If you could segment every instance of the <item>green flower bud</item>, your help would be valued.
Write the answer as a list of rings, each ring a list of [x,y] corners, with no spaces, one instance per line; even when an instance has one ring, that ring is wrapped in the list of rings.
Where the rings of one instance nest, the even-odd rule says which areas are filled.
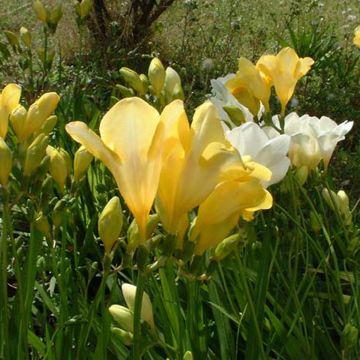
[[[296,170],[296,177],[297,177],[299,182],[301,185],[305,184],[305,183],[307,179],[309,174],[309,170],[307,166],[302,166]]]
[[[146,75],[145,74],[141,74],[139,75],[141,82],[142,80],[143,85],[145,90],[143,91],[146,92],[148,90],[149,86],[149,81]]]
[[[116,89],[120,92],[121,96],[125,98],[127,97],[131,97],[135,95],[134,91],[130,88],[128,88],[122,85],[118,84],[116,85]]]
[[[230,119],[236,126],[240,126],[242,124],[246,121],[244,115],[240,109],[238,107],[234,106],[223,106],[223,109],[227,114],[230,118]]]
[[[127,346],[128,346],[132,345],[133,335],[132,333],[116,327],[111,327],[111,331],[115,336],[119,338],[122,343]]]
[[[8,182],[12,167],[12,155],[10,150],[3,138],[0,137],[0,184],[5,187],[8,183]]]
[[[48,137],[43,134],[39,134],[27,149],[26,152],[24,166],[24,176],[28,176],[32,175],[39,166],[46,153],[46,149],[48,145]]]
[[[358,339],[359,333],[358,329],[354,326],[351,324],[349,323],[345,325],[343,332],[343,340],[345,347],[351,348],[356,346],[358,343]]]
[[[127,308],[123,306],[119,305],[113,305],[109,307],[109,311],[112,317],[117,324],[123,329],[130,332],[133,332],[133,313]]]
[[[48,15],[48,13],[42,2],[39,0],[35,0],[33,4],[33,8],[38,19],[43,22],[46,22]]]
[[[238,233],[225,238],[220,244],[219,243],[215,249],[214,258],[215,261],[220,261],[229,255],[235,249],[239,242],[241,237],[239,233]]]
[[[88,152],[84,146],[81,146],[76,152],[74,158],[74,180],[77,181],[86,173],[89,166],[93,159],[93,155]]]
[[[15,48],[19,46],[19,41],[17,36],[14,32],[5,30],[4,33],[10,45]]]
[[[193,360],[193,356],[191,351],[186,351],[186,352],[183,357],[183,360]]]
[[[48,220],[46,216],[41,212],[36,218],[35,221],[35,226],[37,230],[43,234],[43,235],[48,236],[50,232],[50,228]]]
[[[93,6],[93,0],[83,0],[79,3],[78,1],[75,5],[75,10],[77,14],[80,18],[84,18],[88,16]]]
[[[32,47],[31,46],[32,40],[32,36],[30,32],[27,28],[23,27],[21,27],[20,30],[20,38],[23,44],[28,48]]]
[[[148,295],[145,291],[143,294],[140,318],[149,324],[154,331],[155,327],[153,316],[152,304]],[[134,312],[135,304],[136,290],[136,286],[126,283],[122,284],[122,290],[125,301],[130,311]]]
[[[122,67],[119,71],[124,80],[140,95],[144,95],[145,93],[145,89],[143,84],[138,73],[131,69],[124,67]]]
[[[159,59],[155,57],[151,62],[148,71],[148,75],[150,83],[152,87],[153,91],[156,96],[159,96],[164,86],[165,78],[165,70],[163,65]]]
[[[119,198],[116,196],[109,201],[105,207],[100,215],[98,223],[98,229],[99,235],[104,245],[106,254],[110,254],[113,247],[115,243],[118,239],[121,232],[122,227],[123,223],[123,217],[122,210]]]

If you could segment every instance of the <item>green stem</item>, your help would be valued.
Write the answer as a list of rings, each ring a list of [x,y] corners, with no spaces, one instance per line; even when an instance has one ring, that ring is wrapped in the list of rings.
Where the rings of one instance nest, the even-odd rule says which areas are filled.
[[[134,322],[133,345],[133,360],[140,360],[142,352],[141,351],[140,341],[141,337],[141,312],[143,295],[146,281],[146,273],[139,272],[137,281],[136,290],[135,302],[134,311]]]
[[[8,198],[8,191],[4,188],[2,189],[3,205],[3,217],[2,230],[0,250],[1,268],[0,272],[1,280],[1,291],[0,322],[1,326],[0,339],[0,358],[6,359],[10,358],[8,344],[9,346],[8,319],[8,296],[7,287],[8,283],[7,278],[8,254],[8,246],[7,242],[8,236],[8,230],[7,226],[9,217]]]

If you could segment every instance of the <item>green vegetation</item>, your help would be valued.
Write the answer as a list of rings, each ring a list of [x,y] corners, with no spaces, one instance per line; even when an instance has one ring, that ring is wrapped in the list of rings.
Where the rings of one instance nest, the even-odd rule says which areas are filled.
[[[335,2],[331,0],[271,1],[226,0],[124,1],[107,0],[81,1],[35,1],[13,0],[0,0],[0,156],[0,359],[184,359],[292,359],[358,359],[360,355],[360,208],[360,126],[360,49],[353,44],[354,30],[360,22],[360,3],[354,0]],[[227,93],[232,103],[221,104],[231,122],[247,116],[234,103],[255,78],[241,83],[242,68],[238,69],[238,58],[243,57],[255,64],[263,54],[277,54],[286,47],[294,49],[300,62],[309,57],[315,61],[301,76],[295,76],[296,89],[285,112],[328,117],[339,124],[347,120],[354,122],[351,132],[336,134],[328,129],[299,140],[283,126],[289,118],[270,119],[281,111],[278,89],[263,68],[261,76],[270,92],[269,110],[260,120],[290,137],[298,145],[287,154],[292,163],[284,179],[266,189],[267,165],[251,162],[246,153],[239,153],[219,135],[220,123],[213,106],[197,108],[208,98],[219,97],[211,80],[238,72],[240,87]],[[322,134],[334,149],[329,165],[318,147]],[[179,125],[158,130],[154,107],[162,115],[162,119]],[[181,106],[183,100],[189,122],[198,123],[191,131]],[[181,196],[179,201],[169,195],[173,185]],[[226,192],[229,187],[242,190],[243,196]],[[219,195],[214,191],[227,182],[232,183]],[[130,126],[108,125],[118,118]],[[146,200],[151,202],[150,216],[144,209]],[[98,143],[99,125],[105,151]],[[155,206],[149,194],[154,190]]]

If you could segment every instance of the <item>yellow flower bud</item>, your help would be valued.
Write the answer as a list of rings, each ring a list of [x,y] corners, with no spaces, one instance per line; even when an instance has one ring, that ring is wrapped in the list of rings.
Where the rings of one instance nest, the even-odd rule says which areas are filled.
[[[182,93],[181,79],[179,75],[173,68],[169,67],[166,68],[166,73],[164,86],[165,96],[166,102],[169,103],[175,98],[174,95],[175,94],[180,92],[180,88]]]
[[[183,360],[192,360],[194,359],[191,351],[186,351],[186,352],[183,357]]]
[[[339,210],[344,220],[346,225],[350,225],[352,222],[352,215],[350,210],[349,199],[345,191],[341,190],[337,192],[337,194]]]
[[[60,99],[60,97],[54,92],[50,92],[43,95],[31,105],[28,111],[26,120],[25,125],[25,133],[26,139],[32,134],[42,127],[45,121],[55,110]]]
[[[81,2],[76,4],[75,7],[76,13],[77,13],[79,17],[83,18],[88,16],[91,10],[93,5],[93,1],[91,0],[82,0]]]
[[[46,153],[50,158],[49,172],[54,180],[58,185],[61,191],[62,191],[65,185],[65,181],[68,175],[68,166],[66,158],[63,153],[49,145],[46,149]]]
[[[93,155],[87,151],[85,147],[81,146],[76,152],[74,158],[74,180],[77,181],[85,174],[89,166],[93,159]]]
[[[153,91],[156,96],[159,96],[164,86],[165,78],[165,70],[163,65],[159,59],[155,57],[151,62],[148,71],[148,75],[151,86],[152,84]]]
[[[18,47],[19,45],[19,41],[17,36],[14,32],[5,30],[4,33],[10,45],[14,47]]]
[[[32,37],[30,32],[27,28],[23,27],[21,27],[20,30],[20,38],[24,45],[28,48],[30,48],[32,40]]]
[[[109,307],[109,311],[112,317],[117,324],[123,329],[130,332],[133,332],[133,313],[127,308],[123,306],[114,304]]]
[[[27,149],[26,151],[24,167],[24,176],[28,176],[32,175],[39,166],[46,153],[46,149],[48,145],[48,137],[43,134],[38,135]]]
[[[133,336],[133,334],[132,333],[116,327],[111,327],[111,332],[121,340],[124,345],[129,346],[132,344]]]
[[[58,119],[56,115],[51,115],[46,119],[40,128],[35,134],[37,135],[41,133],[46,134],[44,135],[49,135],[51,132],[55,127]]]
[[[123,222],[123,217],[122,210],[119,198],[116,196],[109,201],[105,207],[100,215],[98,223],[98,229],[99,235],[104,245],[106,254],[110,254],[112,249],[120,234],[122,228]]]
[[[0,184],[5,187],[8,183],[9,176],[11,172],[12,166],[12,156],[11,152],[9,148],[3,139],[0,136]]]
[[[149,86],[149,81],[146,75],[144,74],[140,74],[139,76],[141,81],[142,81],[144,88],[144,92],[146,92],[148,90]]]
[[[33,8],[38,19],[43,22],[46,22],[48,15],[48,13],[42,2],[39,0],[35,0],[33,4]]]
[[[124,67],[122,67],[119,71],[124,80],[140,95],[144,95],[145,93],[145,89],[143,84],[138,73],[131,69]]]
[[[149,297],[147,293],[145,291],[143,294],[140,318],[149,324],[152,329],[155,329],[155,325],[154,323],[152,305]],[[129,309],[133,312],[134,312],[135,304],[136,290],[136,286],[126,283],[125,282],[122,286],[122,290],[125,301]]]
[[[42,212],[36,217],[35,222],[35,226],[39,232],[40,231],[43,235],[47,236],[50,232],[50,226],[47,218]]]
[[[60,20],[63,14],[62,9],[62,5],[59,3],[53,7],[50,11],[48,15],[47,22],[47,24],[49,28],[52,33],[55,33],[58,23]]]
[[[23,106],[19,105],[10,115],[10,121],[13,129],[16,135],[18,140],[20,143],[24,141],[26,137],[25,136],[24,130],[25,122],[27,114],[27,111]]]
[[[8,130],[8,126],[9,114],[15,109],[16,109],[19,104],[21,93],[21,87],[15,84],[9,84],[5,86],[0,95],[0,137],[5,138]]]
[[[70,176],[72,166],[72,162],[71,158],[69,154],[65,149],[61,148],[58,150],[61,155],[65,161],[66,165],[67,172],[67,176]]]
[[[227,114],[230,118],[230,119],[236,126],[240,126],[241,124],[245,123],[246,120],[244,115],[240,108],[235,106],[225,105],[227,106],[223,106],[223,109]]]

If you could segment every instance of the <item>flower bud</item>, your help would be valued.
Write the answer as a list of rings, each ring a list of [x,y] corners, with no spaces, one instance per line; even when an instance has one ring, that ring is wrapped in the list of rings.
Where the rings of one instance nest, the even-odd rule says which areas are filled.
[[[174,98],[175,100],[175,95],[179,96],[181,93],[183,94],[181,83],[181,79],[179,75],[173,68],[169,67],[166,68],[166,73],[164,85],[165,97],[167,103],[171,102]],[[182,97],[178,97],[176,98],[180,98]]]
[[[43,4],[40,0],[35,0],[33,4],[33,8],[38,19],[43,22],[46,22],[48,15],[47,11]]]
[[[28,48],[30,48],[32,40],[31,32],[26,28],[25,27],[21,27],[20,30],[20,38],[23,44]]]
[[[111,327],[111,331],[115,336],[119,338],[124,345],[129,346],[132,344],[133,336],[133,334],[132,333],[116,327]]]
[[[337,194],[339,210],[344,220],[346,225],[350,225],[352,222],[352,215],[350,210],[349,199],[345,191],[341,190],[337,192]]]
[[[129,97],[131,97],[135,95],[133,90],[122,85],[118,84],[117,83],[116,88],[124,98]]]
[[[93,155],[88,152],[84,146],[81,146],[76,152],[74,158],[74,180],[77,181],[86,173],[89,166],[93,159]]]
[[[0,184],[5,187],[8,183],[9,176],[11,172],[12,166],[12,156],[11,152],[9,148],[3,139],[0,136]]]
[[[19,41],[17,36],[14,32],[5,30],[4,33],[9,43],[12,47],[18,47],[19,45]]]
[[[164,86],[165,78],[165,70],[163,65],[159,59],[155,57],[156,58],[153,58],[150,64],[148,71],[148,76],[151,86],[152,84],[153,91],[156,96],[159,96]]]
[[[149,81],[146,75],[144,74],[140,74],[139,76],[141,81],[142,81],[144,88],[144,92],[146,92],[148,90],[149,86]]]
[[[58,185],[61,190],[62,191],[65,185],[65,181],[67,177],[69,172],[68,169],[68,164],[66,158],[62,152],[56,149],[49,145],[46,149],[46,153],[50,158],[49,172],[54,180]]]
[[[27,111],[23,106],[19,105],[10,115],[10,122],[17,138],[20,143],[22,143],[25,139],[25,131],[24,133],[25,127],[25,122],[27,114]]]
[[[50,231],[50,228],[48,220],[46,216],[41,212],[36,218],[35,221],[35,225],[36,229],[44,235],[46,236],[49,235]]]
[[[89,15],[93,5],[93,0],[82,0],[81,2],[76,4],[75,6],[75,10],[77,14],[80,18],[84,18],[88,16]]]
[[[148,323],[154,331],[155,327],[153,316],[152,305],[149,297],[147,293],[145,291],[143,294],[141,310],[141,316],[140,314],[141,319]],[[122,290],[125,301],[129,309],[133,312],[134,312],[135,304],[136,290],[136,286],[127,283],[123,283],[125,284],[122,284]]]
[[[67,173],[67,177],[71,175],[72,162],[71,158],[69,154],[65,149],[61,148],[60,147],[59,152],[65,161],[66,165]]]
[[[118,239],[122,228],[123,222],[123,217],[122,210],[119,198],[116,196],[109,201],[105,207],[100,215],[98,223],[98,229],[99,235],[104,245],[106,254],[110,254],[113,247],[115,243]]]
[[[296,176],[298,180],[301,185],[304,185],[308,177],[309,173],[309,168],[306,166],[302,166],[296,170]]]
[[[145,93],[145,89],[140,77],[134,70],[124,67],[122,67],[119,71],[124,80],[140,95],[144,95]]]
[[[317,233],[321,230],[321,224],[319,220],[317,215],[313,212],[315,211],[310,211],[310,224],[313,231]]]
[[[123,306],[114,304],[109,307],[109,311],[112,317],[117,324],[123,329],[130,332],[133,332],[133,313],[127,308]]]
[[[356,327],[349,323],[347,323],[344,328],[343,333],[343,340],[345,347],[350,348],[357,346],[358,343],[359,333],[358,329]]]
[[[58,104],[60,97],[54,92],[44,94],[37,100],[31,105],[28,111],[26,120],[25,131],[26,139],[33,133],[40,129],[44,123],[55,110]]]
[[[330,191],[326,188],[325,187],[322,191],[322,194],[323,198],[329,207],[334,211],[338,208],[338,199],[336,193],[331,190]]]
[[[230,118],[230,119],[236,126],[240,126],[241,124],[245,123],[246,120],[244,115],[240,108],[235,106],[225,105],[227,106],[223,106],[223,109]]]
[[[15,84],[9,84],[5,86],[0,95],[0,137],[5,138],[8,130],[8,125],[9,115],[12,111],[18,107],[20,99],[21,93],[21,87]]]
[[[192,360],[194,359],[191,351],[186,351],[186,352],[183,357],[183,360]]]
[[[138,226],[135,220],[135,218],[130,225],[127,232],[128,243],[128,247],[127,251],[130,252],[136,249],[140,243],[140,234]],[[152,214],[148,216],[147,229],[147,236],[148,238],[152,234],[160,220],[159,215],[157,214]]]
[[[46,149],[48,145],[48,137],[43,134],[38,135],[27,149],[26,152],[24,166],[24,176],[28,176],[32,175],[39,166],[46,153]]]
[[[215,249],[214,256],[214,260],[216,261],[220,261],[229,255],[235,249],[238,244],[240,240],[240,234],[238,233],[225,238],[220,244],[219,243]]]
[[[47,19],[47,24],[49,28],[52,32],[53,33],[56,31],[57,25],[61,18],[63,14],[62,9],[62,5],[59,3],[53,7],[49,13]]]
[[[51,115],[46,119],[40,128],[36,133],[35,131],[35,135],[42,133],[46,135],[48,135],[52,132],[55,127],[57,123],[58,119],[56,115]]]

